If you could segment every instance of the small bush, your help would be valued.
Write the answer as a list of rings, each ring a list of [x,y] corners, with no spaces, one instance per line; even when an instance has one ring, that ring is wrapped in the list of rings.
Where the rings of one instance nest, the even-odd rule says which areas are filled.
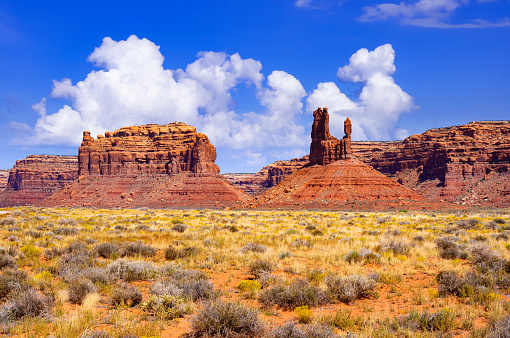
[[[199,254],[200,253],[200,249],[196,247],[187,247],[181,250],[177,249],[171,245],[164,252],[166,260],[175,260],[181,258],[188,257]]]
[[[398,326],[412,329],[413,330],[419,330],[433,332],[447,332],[452,331],[457,328],[455,322],[456,316],[450,309],[445,308],[436,312],[432,313],[425,312],[421,314],[413,311],[407,315],[397,320]]]
[[[16,225],[17,222],[15,218],[8,216],[1,219],[0,220],[0,225],[7,225],[12,226]]]
[[[310,323],[312,320],[312,312],[313,311],[309,310],[308,306],[302,306],[301,307],[297,307],[294,311],[298,317],[298,319],[299,323],[306,324]]]
[[[119,256],[119,252],[120,250],[118,246],[114,244],[110,243],[100,243],[95,246],[94,251],[99,257],[107,258],[108,259],[112,258],[117,257]]]
[[[328,292],[332,299],[335,299],[344,303],[349,303],[357,299],[363,298],[367,298],[373,295],[376,283],[373,279],[360,275],[349,275],[351,276],[337,277],[329,276],[325,281],[328,288]]]
[[[440,252],[439,254],[441,258],[448,259],[465,259],[468,257],[468,253],[466,251],[464,246],[457,244],[458,238],[453,236],[445,236],[439,238],[435,241],[438,248]]]
[[[267,251],[267,247],[261,244],[253,243],[248,243],[248,244],[241,248],[240,251],[243,253],[254,252],[263,253]]]
[[[269,273],[271,273],[275,267],[275,264],[270,261],[271,260],[262,259],[258,259],[250,263],[249,268],[249,273],[255,276],[256,279],[261,277],[263,275]]]
[[[171,228],[172,230],[177,232],[182,233],[185,231],[189,228],[189,226],[182,223],[177,223]]]
[[[460,220],[456,222],[458,228],[466,230],[472,229],[476,228],[479,223],[479,220],[475,219],[470,219],[466,220]]]
[[[255,337],[263,337],[265,330],[264,325],[258,317],[257,311],[237,302],[225,302],[220,300],[216,300],[208,303],[195,315],[191,319],[191,332],[188,337],[192,338],[207,337],[207,338],[234,337],[244,337],[248,338]]]
[[[334,334],[333,328],[330,326],[317,323],[302,325],[300,329],[294,322],[289,321],[283,325],[275,328],[269,333],[269,338],[337,338],[338,336]]]
[[[162,296],[151,296],[148,301],[144,302],[141,306],[143,310],[155,315],[159,318],[169,320],[184,317],[185,314],[189,314],[193,312],[192,304],[191,301],[178,297],[166,295]]]
[[[123,256],[128,256],[130,257],[139,255],[145,257],[152,257],[156,255],[157,249],[148,244],[145,244],[139,241],[137,242],[128,242],[124,243],[123,248]]]
[[[75,254],[71,253],[67,254],[63,254],[59,259],[57,267],[57,271],[60,277],[67,281],[69,281],[77,278],[77,276],[81,275],[83,271],[89,268],[95,267],[95,263],[91,257],[87,254],[82,252]]]
[[[360,316],[354,316],[351,310],[347,309],[343,310],[341,309],[336,311],[334,315],[326,315],[319,318],[319,322],[337,327],[345,331],[354,329],[357,326],[361,326],[364,322],[364,318]]]
[[[0,301],[6,299],[13,291],[21,289],[28,286],[28,278],[27,273],[22,270],[4,269],[0,275]]]
[[[0,254],[0,270],[7,269],[5,268],[9,268],[13,269],[16,268],[16,262],[14,258],[9,255],[5,254]]]
[[[70,236],[74,236],[78,235],[79,231],[77,228],[72,228],[60,227],[52,230],[52,232],[56,235]]]
[[[276,305],[287,310],[302,306],[306,306],[313,307],[329,303],[329,298],[326,292],[314,284],[310,284],[307,280],[300,279],[302,280],[296,280],[290,285],[279,284],[267,289],[263,289],[259,294],[259,300],[263,307],[269,307],[272,305]]]
[[[122,279],[129,282],[139,280],[146,280],[154,277],[157,273],[156,269],[152,263],[144,261],[129,261],[124,259],[120,259],[116,261],[111,263],[106,267],[106,271],[111,275],[118,279]]]
[[[49,316],[53,304],[52,299],[41,294],[34,289],[28,288],[15,293],[0,309],[0,322],[7,322],[21,319],[26,317]]]
[[[81,277],[70,281],[69,286],[69,300],[73,303],[77,304],[81,304],[82,302],[89,293],[93,293],[97,291],[97,289],[94,285],[89,279]]]
[[[214,289],[214,285],[209,281],[205,279],[200,279],[196,280],[188,278],[180,279],[174,279],[170,278],[168,279],[162,279],[155,283],[151,288],[151,293],[158,295],[170,295],[182,297],[192,300],[201,300],[214,298],[216,294]]]
[[[489,329],[487,333],[486,338],[506,338],[510,337],[510,315],[507,315],[507,316],[495,321],[490,322],[489,325]]]
[[[411,246],[409,242],[404,239],[396,240],[398,239],[393,238],[392,239],[388,239],[380,241],[380,248],[381,252],[386,252],[390,251],[394,253],[396,255],[408,255],[411,248]]]
[[[134,286],[130,284],[126,283],[122,283],[114,288],[111,295],[112,299],[112,303],[117,306],[123,304],[132,307],[138,305],[142,300],[142,293]]]
[[[237,286],[237,289],[241,291],[257,291],[261,289],[262,287],[261,283],[251,280],[243,280],[239,282]]]

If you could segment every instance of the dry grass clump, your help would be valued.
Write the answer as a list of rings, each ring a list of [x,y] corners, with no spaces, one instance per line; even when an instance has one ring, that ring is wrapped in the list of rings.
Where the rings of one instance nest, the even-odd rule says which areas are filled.
[[[188,336],[190,338],[232,338],[243,337],[250,338],[263,337],[265,330],[264,324],[259,318],[256,310],[237,302],[227,302],[220,300],[216,300],[205,304],[196,315],[191,318],[191,331]]]
[[[97,256],[110,259],[111,258],[118,257],[120,252],[120,248],[116,245],[111,243],[100,243],[95,246],[94,251]]]
[[[11,268],[11,269],[16,267],[16,261],[14,258],[9,255],[5,254],[0,254],[0,270],[6,269],[7,268]]]
[[[426,312],[420,313],[412,311],[407,315],[397,319],[394,324],[394,328],[406,328],[414,331],[418,330],[432,332],[449,332],[454,330],[457,326],[455,321],[456,317],[455,313],[449,309],[446,308],[432,313]]]
[[[28,276],[26,272],[22,270],[4,269],[0,275],[0,301],[6,299],[13,291],[22,289],[28,287]]]
[[[1,219],[0,220],[0,225],[8,225],[13,226],[17,224],[17,220],[13,217],[8,216]]]
[[[176,260],[180,258],[184,258],[194,256],[200,253],[200,249],[197,247],[192,246],[183,248],[182,250],[178,249],[171,245],[170,244],[166,250],[165,250],[164,254],[166,259],[169,260]]]
[[[177,297],[168,295],[161,296],[152,296],[145,302],[141,306],[142,309],[147,312],[157,316],[158,318],[163,319],[169,320],[183,317],[184,315],[192,313],[193,309],[191,301],[181,297]]]
[[[212,283],[207,280],[207,276],[202,272],[198,270],[186,270],[176,266],[169,266],[163,274],[164,276],[155,282],[151,287],[151,293],[158,296],[169,295],[179,297],[183,297],[193,301],[198,300],[202,300],[214,298],[217,294]]]

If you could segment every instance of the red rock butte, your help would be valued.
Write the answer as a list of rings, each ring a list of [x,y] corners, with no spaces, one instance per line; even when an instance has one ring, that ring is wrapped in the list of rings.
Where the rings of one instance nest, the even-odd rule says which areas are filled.
[[[164,125],[149,125],[125,127],[113,132],[106,132],[104,136],[100,135],[95,140],[87,130],[83,134],[83,141],[78,153],[79,178],[40,204],[45,206],[125,207],[190,208],[228,207],[247,200],[248,195],[231,184],[219,174],[219,167],[214,163],[216,159],[216,150],[206,135],[196,132],[195,128],[181,122]]]
[[[348,118],[343,125],[346,135],[340,141],[329,134],[329,117],[327,108],[319,109],[314,112],[314,121],[312,127],[312,140],[310,158],[310,163],[291,174],[284,179],[276,186],[249,201],[244,207],[253,208],[272,209],[276,208],[319,209],[387,209],[395,208],[404,209],[417,209],[442,207],[438,203],[428,202],[425,198],[353,157],[351,147],[351,124]]]

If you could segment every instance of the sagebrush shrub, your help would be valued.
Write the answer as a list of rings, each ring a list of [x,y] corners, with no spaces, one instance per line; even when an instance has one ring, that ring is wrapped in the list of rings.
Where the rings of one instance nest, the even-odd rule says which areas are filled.
[[[380,242],[380,248],[381,252],[386,252],[390,251],[394,253],[396,255],[408,255],[411,248],[411,245],[407,240],[403,239],[399,239],[392,238],[388,239],[385,239],[381,241]]]
[[[325,281],[330,297],[344,303],[349,303],[357,299],[363,298],[367,298],[373,295],[376,284],[374,280],[362,275],[351,275],[343,277],[328,276]]]
[[[265,274],[270,273],[274,270],[275,266],[275,264],[269,260],[267,259],[258,259],[250,263],[249,268],[249,273],[255,276],[256,279],[261,277],[261,276]]]
[[[0,301],[6,299],[13,291],[21,289],[28,286],[28,276],[26,272],[22,270],[4,269],[0,275]]]
[[[288,320],[284,325],[278,326],[272,329],[269,333],[269,338],[337,338],[338,336],[334,334],[334,330],[331,326],[318,323],[307,324],[300,327],[293,322]]]
[[[123,283],[116,286],[112,291],[111,295],[113,304],[118,305],[123,304],[132,307],[138,305],[142,300],[142,294],[138,288],[128,283]]]
[[[244,253],[253,252],[263,253],[267,251],[267,247],[261,244],[253,243],[250,242],[240,249],[240,251]]]
[[[82,277],[70,281],[68,291],[69,296],[69,300],[73,303],[77,304],[81,304],[85,298],[89,293],[93,293],[97,291],[97,289],[94,285],[89,279]]]
[[[169,320],[182,317],[186,314],[189,314],[193,312],[192,302],[182,297],[169,296],[168,294],[163,296],[152,296],[145,302],[140,306],[143,310],[155,315],[160,318]]]
[[[122,279],[129,282],[139,280],[145,280],[153,278],[157,274],[157,270],[153,264],[149,262],[143,261],[129,261],[124,259],[120,259],[114,262],[113,262],[106,266],[106,270],[109,274],[118,279]]]
[[[118,246],[114,244],[110,243],[100,243],[95,246],[94,251],[99,257],[101,257],[109,259],[114,257],[115,256],[119,257],[119,252],[120,250]]]
[[[136,242],[125,242],[123,245],[123,256],[130,256],[130,257],[139,255],[145,257],[152,257],[156,255],[157,249],[153,247],[149,244],[145,244],[142,242],[138,241]]]
[[[191,331],[188,337],[192,338],[207,337],[207,338],[240,337],[252,338],[264,336],[265,328],[263,322],[259,319],[257,310],[248,307],[238,302],[227,302],[220,300],[216,300],[208,303],[203,306],[198,313],[191,318]]]
[[[16,268],[16,260],[12,257],[10,255],[4,254],[0,254],[0,270],[4,269],[9,268],[13,269]]]
[[[49,316],[52,308],[53,302],[51,298],[45,296],[32,288],[25,288],[27,289],[22,289],[15,293],[0,309],[0,322],[6,322],[18,320],[26,317]]]
[[[300,280],[295,280],[292,284],[288,285],[279,284],[263,290],[259,293],[258,299],[263,307],[268,307],[275,305],[288,310],[293,309],[297,307],[304,306],[314,307],[329,303],[329,298],[327,293],[317,285],[311,284],[306,280],[302,279]]]

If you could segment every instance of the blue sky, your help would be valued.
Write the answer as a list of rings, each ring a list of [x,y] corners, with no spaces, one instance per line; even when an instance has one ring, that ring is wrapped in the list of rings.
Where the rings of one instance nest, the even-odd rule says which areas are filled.
[[[510,103],[510,0],[504,0],[355,0],[163,1],[140,2],[68,1],[0,1],[0,168],[11,168],[15,161],[31,154],[77,154],[82,130],[87,129],[95,135],[133,124],[185,121],[207,134],[218,150],[217,162],[223,172],[254,172],[275,160],[302,156],[308,152],[312,111],[319,106],[330,107],[332,135],[342,137],[342,120],[348,115],[354,123],[353,139],[389,140],[397,139],[432,128],[463,124],[477,120],[508,120]]]

